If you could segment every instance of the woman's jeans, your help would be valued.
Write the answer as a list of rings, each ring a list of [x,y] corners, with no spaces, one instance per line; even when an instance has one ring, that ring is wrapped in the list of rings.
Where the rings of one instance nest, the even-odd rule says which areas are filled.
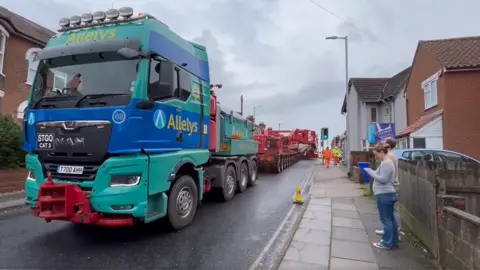
[[[394,206],[397,201],[397,193],[385,193],[376,195],[376,199],[381,223],[382,223],[384,231],[382,238],[384,247],[385,246],[388,248],[393,248],[398,247],[398,225],[394,213]]]

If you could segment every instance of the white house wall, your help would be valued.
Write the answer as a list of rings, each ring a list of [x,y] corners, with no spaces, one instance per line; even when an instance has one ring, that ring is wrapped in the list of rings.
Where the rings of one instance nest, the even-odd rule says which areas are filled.
[[[347,138],[350,151],[361,151],[361,140],[359,131],[360,125],[358,118],[360,113],[360,106],[357,92],[353,84],[350,89],[349,93],[347,97],[347,116],[348,134]]]
[[[404,93],[404,89],[402,89],[397,95],[395,98],[393,106],[393,110],[394,120],[396,131],[397,134],[404,130],[407,126],[407,117],[406,104],[406,100],[403,94]]]
[[[426,124],[426,125],[410,134],[410,145],[413,146],[413,138],[426,138],[425,142],[426,144],[426,148],[435,149],[443,149],[443,120],[441,116]]]

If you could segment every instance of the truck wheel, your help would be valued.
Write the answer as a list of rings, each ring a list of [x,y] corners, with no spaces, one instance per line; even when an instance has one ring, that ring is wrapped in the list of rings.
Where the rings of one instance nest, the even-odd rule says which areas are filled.
[[[248,168],[245,162],[241,164],[240,173],[240,178],[238,181],[238,190],[241,194],[242,193],[246,190],[248,183],[249,179],[249,175]]]
[[[188,175],[184,175],[176,180],[172,188],[168,199],[168,203],[167,214],[169,222],[171,226],[174,230],[180,230],[186,227],[191,224],[194,218],[197,209],[198,201],[198,192],[197,187],[192,177]]]
[[[248,185],[251,186],[255,185],[256,183],[258,171],[257,166],[257,164],[254,160],[251,165],[251,169]]]
[[[228,201],[232,199],[234,197],[235,193],[236,182],[237,182],[235,170],[233,166],[228,166],[226,170],[224,181],[224,184],[222,190],[222,200],[224,201]]]

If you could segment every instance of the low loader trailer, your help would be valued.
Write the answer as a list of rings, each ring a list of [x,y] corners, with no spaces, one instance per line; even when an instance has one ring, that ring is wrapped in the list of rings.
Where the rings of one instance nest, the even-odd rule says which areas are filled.
[[[279,173],[292,165],[298,161],[300,154],[298,151],[289,149],[288,146],[288,137],[281,134],[269,128],[265,130],[262,130],[260,134],[254,135],[254,139],[259,143],[258,150],[258,163],[260,172],[275,173]]]
[[[39,64],[31,90],[23,124],[23,148],[27,152],[26,167],[29,172],[25,185],[26,203],[33,209],[33,215],[46,221],[62,221],[101,226],[131,226],[137,223],[148,223],[165,217],[176,231],[193,223],[197,208],[207,192],[216,192],[223,201],[231,200],[237,192],[243,192],[257,181],[258,143],[252,138],[253,124],[237,112],[222,109],[214,92],[220,85],[211,85],[207,51],[204,46],[184,40],[162,22],[147,14],[134,15],[131,7],[96,12],[61,19],[59,33],[50,39],[45,48],[35,56]]]

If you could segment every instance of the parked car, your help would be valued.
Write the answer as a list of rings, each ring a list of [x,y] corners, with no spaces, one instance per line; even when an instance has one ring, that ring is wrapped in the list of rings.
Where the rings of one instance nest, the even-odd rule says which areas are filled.
[[[480,161],[466,155],[457,152],[445,150],[427,149],[419,148],[414,149],[395,149],[396,157],[400,160],[422,160],[439,162],[448,161],[474,163],[480,165]]]

